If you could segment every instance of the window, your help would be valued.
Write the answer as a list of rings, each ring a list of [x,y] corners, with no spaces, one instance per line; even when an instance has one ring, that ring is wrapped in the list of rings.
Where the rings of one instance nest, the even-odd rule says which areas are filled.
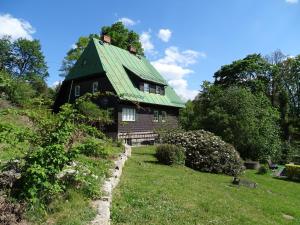
[[[155,110],[154,113],[153,123],[154,122],[158,122],[159,120],[159,112]]]
[[[134,108],[122,108],[122,121],[135,121],[136,117],[136,112]]]
[[[85,59],[83,60],[82,61],[81,65],[82,67],[85,66],[87,64],[87,60]]]
[[[94,93],[98,91],[98,82],[93,82],[92,89],[93,94]]]
[[[161,114],[161,122],[166,122],[166,117],[167,115],[165,111],[162,111]]]
[[[144,92],[149,92],[149,84],[148,83],[144,83]]]
[[[161,92],[161,87],[157,85],[156,88],[156,94],[160,94]]]
[[[81,96],[80,95],[80,87],[81,86],[77,85],[75,87],[75,97]]]

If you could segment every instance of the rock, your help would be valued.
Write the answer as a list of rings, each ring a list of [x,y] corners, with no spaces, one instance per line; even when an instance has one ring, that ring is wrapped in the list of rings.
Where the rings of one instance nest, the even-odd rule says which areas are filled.
[[[293,220],[295,218],[293,216],[285,214],[281,215],[284,216],[282,217],[288,220]]]
[[[125,163],[125,162],[131,154],[131,147],[126,145],[125,146],[125,153],[120,154],[118,158],[114,163],[115,165],[115,169],[111,169],[110,171],[111,177],[106,180],[102,186],[102,191],[103,195],[100,200],[95,201],[93,205],[97,208],[97,214],[93,221],[92,220],[90,224],[95,225],[109,225],[110,223],[110,210],[112,198],[112,192],[115,187],[116,187],[120,180],[120,177],[122,173],[122,169]]]

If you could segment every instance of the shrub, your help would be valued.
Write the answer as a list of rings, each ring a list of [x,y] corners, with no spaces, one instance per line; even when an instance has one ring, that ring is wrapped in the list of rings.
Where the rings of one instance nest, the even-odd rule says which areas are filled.
[[[300,179],[300,165],[288,164],[286,164],[285,167],[286,167],[287,175],[289,179],[296,179],[294,180]]]
[[[262,174],[262,175],[267,173],[268,171],[267,167],[263,165],[258,169],[258,174]]]
[[[203,129],[212,132],[219,136],[225,141],[233,145],[243,159],[250,159],[255,161],[262,160],[266,160],[269,158],[273,158],[278,155],[281,146],[280,131],[278,124],[279,116],[277,109],[272,106],[269,100],[265,95],[260,93],[254,94],[248,89],[237,87],[232,87],[223,89],[216,85],[208,85],[207,83],[203,86],[203,90],[193,102],[189,102],[186,109],[182,109],[180,120],[185,129],[194,130]]]
[[[77,149],[80,153],[85,155],[88,156],[100,157],[104,158],[107,157],[108,153],[107,149],[105,147],[105,143],[101,140],[96,138],[90,137],[89,136],[83,143],[78,145],[77,148]]]
[[[233,146],[223,141],[222,141],[220,137],[216,136],[212,133],[202,130],[197,131],[181,132],[169,133],[162,138],[165,143],[173,144],[177,146],[181,146],[184,148],[186,155],[186,165],[196,170],[207,172],[218,173],[222,173],[235,176],[241,173],[243,169],[242,161],[238,153]]]
[[[76,100],[76,106],[75,106],[82,117],[83,121],[91,125],[96,125],[96,124],[100,127],[104,126],[105,125],[110,124],[113,122],[111,116],[111,111],[108,109],[104,109],[100,108],[97,104],[93,103],[89,98],[91,97],[88,95],[86,95]]]
[[[185,163],[185,154],[183,149],[184,148],[169,144],[161,144],[163,145],[159,145],[156,149],[156,153],[155,155],[159,162],[167,165],[178,164],[176,165],[181,165]]]

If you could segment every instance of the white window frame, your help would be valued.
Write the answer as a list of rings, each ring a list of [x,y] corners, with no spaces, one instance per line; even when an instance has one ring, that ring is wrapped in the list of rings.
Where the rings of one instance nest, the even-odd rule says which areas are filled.
[[[99,88],[98,90],[99,84],[98,80],[97,82],[96,80],[94,83],[93,81],[92,88],[92,93],[94,93],[98,92]]]
[[[150,92],[150,87],[149,83],[144,83],[144,92],[150,93],[148,92]]]
[[[122,108],[122,121],[127,122],[132,122],[136,121],[136,110],[133,108]]]
[[[166,111],[162,111],[161,114],[161,122],[166,122],[167,115]]]
[[[159,122],[159,111],[158,110],[154,110],[153,115],[153,122]]]
[[[75,97],[79,97],[80,95],[80,85],[75,85],[74,89],[74,93]]]

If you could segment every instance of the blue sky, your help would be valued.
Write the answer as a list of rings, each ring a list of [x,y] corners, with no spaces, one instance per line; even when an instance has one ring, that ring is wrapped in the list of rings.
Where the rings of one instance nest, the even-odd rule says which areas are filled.
[[[88,0],[84,1],[50,0],[46,1],[36,0],[0,0],[0,37],[5,34],[10,34],[15,38],[20,37],[40,39],[49,69],[50,76],[47,81],[49,86],[62,79],[59,75],[59,68],[66,53],[74,44],[79,36],[100,32],[100,28],[105,25],[109,25],[121,19],[129,29],[133,29],[141,35],[142,43],[145,48],[147,57],[184,99],[193,98],[200,88],[201,83],[205,80],[212,80],[213,73],[223,65],[252,53],[258,53],[267,54],[277,49],[281,49],[285,54],[294,55],[300,54],[300,3],[296,0],[189,0],[182,1],[178,0],[154,0],[150,1],[130,0],[124,1],[120,0],[110,1]]]

